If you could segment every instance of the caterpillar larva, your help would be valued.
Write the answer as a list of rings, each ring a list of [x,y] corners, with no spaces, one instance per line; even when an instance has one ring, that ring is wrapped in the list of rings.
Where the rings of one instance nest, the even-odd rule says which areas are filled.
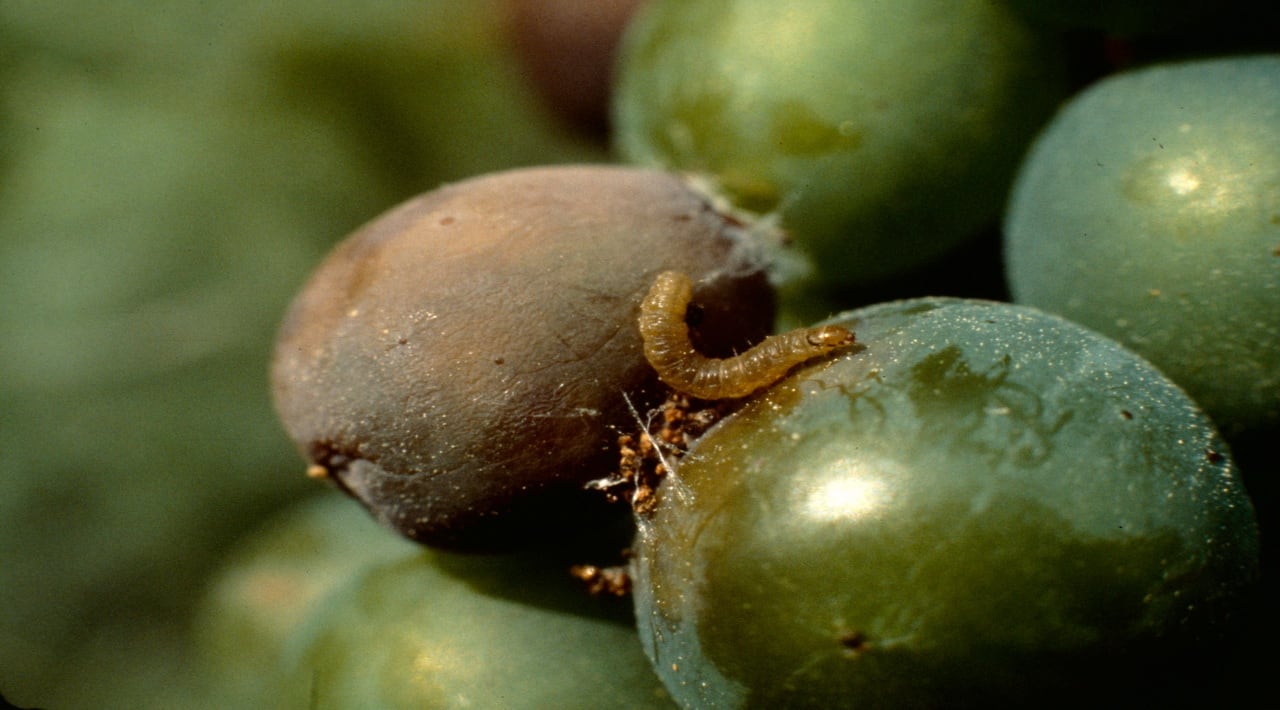
[[[722,359],[708,357],[696,351],[691,342],[685,316],[693,295],[693,283],[685,273],[666,271],[659,274],[640,307],[639,326],[646,357],[662,381],[682,393],[702,399],[725,399],[742,397],[777,381],[796,365],[854,342],[854,333],[842,327],[830,326],[802,329],[769,337],[740,355]]]

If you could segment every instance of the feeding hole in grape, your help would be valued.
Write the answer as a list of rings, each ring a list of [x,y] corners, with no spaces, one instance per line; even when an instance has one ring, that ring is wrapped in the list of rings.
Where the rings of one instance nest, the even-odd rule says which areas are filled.
[[[843,648],[845,654],[851,657],[856,656],[868,650],[870,646],[869,639],[862,632],[855,630],[850,630],[839,635],[838,640]]]

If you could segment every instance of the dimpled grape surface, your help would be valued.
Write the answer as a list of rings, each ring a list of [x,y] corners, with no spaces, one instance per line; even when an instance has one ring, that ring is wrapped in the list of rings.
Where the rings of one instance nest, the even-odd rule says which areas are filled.
[[[1280,426],[1280,55],[1202,61],[1157,67],[1113,77],[1096,85],[1067,106],[1037,142],[1019,173],[1006,219],[1008,274],[1015,300],[1061,314],[1110,335],[1151,359],[1198,400],[1225,431]]]
[[[1052,315],[1009,304],[924,298],[874,306],[833,320],[856,331],[862,347],[799,370],[703,435],[662,485],[654,514],[642,518],[635,559],[637,615],[645,648],[673,695],[687,707],[839,707],[1040,706],[1100,697],[1157,699],[1211,674],[1198,659],[1216,654],[1258,572],[1257,524],[1235,468],[1209,421],[1183,393],[1145,361],[1110,341]]]

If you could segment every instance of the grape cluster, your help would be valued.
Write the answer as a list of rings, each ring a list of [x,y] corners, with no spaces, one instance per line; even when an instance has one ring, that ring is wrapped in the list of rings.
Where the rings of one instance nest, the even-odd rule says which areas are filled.
[[[644,168],[522,170],[448,186],[390,212],[343,244],[301,294],[278,344],[275,377],[282,417],[313,466],[396,530],[427,544],[526,551],[478,560],[439,552],[389,565],[370,563],[319,612],[291,657],[284,697],[336,703],[505,703],[494,682],[540,706],[600,692],[684,707],[916,707],[1081,704],[1107,693],[1117,702],[1178,702],[1219,692],[1232,675],[1263,578],[1255,510],[1221,427],[1231,436],[1274,428],[1280,405],[1280,170],[1280,60],[1266,56],[1196,61],[1099,77],[1076,77],[1088,52],[1048,16],[1000,3],[655,1],[640,11],[621,46],[611,128],[620,159]],[[762,337],[758,315],[772,318],[764,275],[780,290],[784,319],[801,320],[817,305],[859,306],[886,284],[927,270],[1003,216],[1011,303],[929,293],[847,311],[824,324],[854,334],[771,385],[794,361],[739,392],[681,384],[736,373],[746,359],[720,360]],[[553,507],[544,492],[564,481],[603,500],[634,502],[632,557],[572,566],[566,556],[580,545],[560,539],[552,557],[604,595],[631,593],[640,639],[592,620],[589,600],[547,602],[539,589],[547,561],[525,543],[569,520],[609,530],[583,503]],[[680,345],[637,347],[656,292],[640,299],[660,269],[689,271],[697,292],[673,305]],[[552,633],[582,634],[589,651],[542,648]],[[628,430],[618,471],[608,466],[609,441]],[[719,420],[702,434],[680,424],[708,410]],[[517,606],[489,612],[475,590],[500,595]],[[663,688],[634,670],[641,647]],[[655,367],[675,399],[658,408]],[[570,670],[536,670],[548,653]]]
[[[398,22],[339,23],[286,40],[245,42],[277,104],[308,108],[286,132],[315,142],[284,149],[302,182],[326,171],[353,176],[350,204],[325,199],[303,222],[324,243],[269,242],[300,277],[275,336],[270,374],[274,411],[320,496],[284,510],[221,563],[195,606],[192,707],[814,708],[1243,704],[1268,683],[1274,573],[1269,566],[1280,399],[1280,67],[1273,9],[1133,0],[1082,13],[1079,3],[1012,0],[619,0],[597,3],[544,0],[437,1],[425,9],[379,10]],[[212,460],[228,480],[223,498],[169,495],[177,517],[238,527],[245,467]],[[65,381],[81,359],[27,361],[21,371]],[[24,119],[0,103],[0,138]],[[335,247],[330,238],[393,203]],[[0,582],[32,576],[5,559]],[[124,447],[107,452],[126,470],[138,457]],[[74,707],[88,691],[50,696]],[[325,162],[336,145],[353,160]],[[259,507],[278,509],[284,487]]]

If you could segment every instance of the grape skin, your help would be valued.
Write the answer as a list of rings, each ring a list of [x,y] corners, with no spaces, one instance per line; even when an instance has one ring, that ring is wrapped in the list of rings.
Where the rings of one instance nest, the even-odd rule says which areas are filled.
[[[1199,408],[1150,364],[1111,341],[1054,316],[1014,305],[947,299],[922,299],[874,306],[830,321],[857,331],[864,348],[800,369],[699,438],[662,487],[652,517],[641,517],[636,552],[636,606],[642,643],[673,696],[688,707],[923,707],[1045,702],[1057,696],[1083,701],[1104,691],[1141,697],[1212,678],[1204,659],[1220,652],[1259,573],[1257,529],[1250,504],[1224,444]]]
[[[1005,221],[1007,269],[1014,300],[1058,313],[1114,337],[1153,361],[1195,397],[1228,434],[1280,426],[1280,55],[1189,62],[1155,67],[1112,77],[1084,92],[1063,110],[1033,147],[1017,178]]]

